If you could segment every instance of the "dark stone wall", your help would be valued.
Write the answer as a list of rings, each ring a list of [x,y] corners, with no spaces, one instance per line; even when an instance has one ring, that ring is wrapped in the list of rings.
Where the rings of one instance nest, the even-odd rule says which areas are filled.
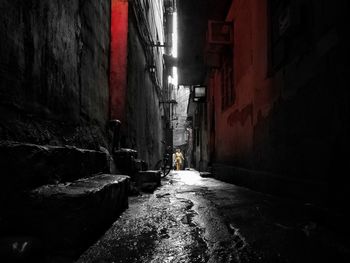
[[[91,147],[98,144],[105,144],[104,126],[108,116],[108,85],[110,14],[110,0],[91,0],[33,1],[5,0],[0,3],[1,16],[0,21],[0,94],[0,139],[23,141],[38,143],[63,144],[76,144],[80,146]]]
[[[271,112],[263,118],[261,112],[257,111],[257,118],[254,130],[253,164],[255,169],[275,172],[290,178],[323,184],[328,191],[325,197],[330,206],[339,208],[343,205],[349,185],[346,177],[342,171],[347,169],[347,157],[350,153],[349,126],[350,106],[349,77],[350,70],[349,63],[349,41],[348,30],[345,26],[349,4],[345,1],[334,2],[327,0],[318,2],[306,1],[293,1],[295,12],[299,12],[300,18],[299,23],[286,32],[275,44],[272,34],[270,70],[270,76],[273,81],[271,86],[273,90],[279,90],[279,96],[271,104]],[[308,191],[312,192],[311,186]]]

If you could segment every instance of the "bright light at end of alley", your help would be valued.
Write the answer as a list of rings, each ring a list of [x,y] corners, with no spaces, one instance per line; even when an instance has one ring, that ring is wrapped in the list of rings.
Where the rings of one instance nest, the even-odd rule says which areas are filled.
[[[177,14],[175,11],[173,14],[173,24],[172,43],[172,50],[171,52],[173,57],[176,58],[177,58],[178,54],[178,39],[177,20]],[[172,77],[169,78],[169,83],[173,84],[175,88],[178,84],[178,71],[177,67],[173,67],[172,70]]]
[[[195,171],[191,171],[181,170],[179,171],[172,171],[173,176],[174,174],[174,179],[176,179],[176,177],[180,178],[182,182],[188,185],[199,185],[202,178],[199,173],[200,172]]]
[[[178,54],[178,45],[177,47],[178,42],[178,38],[177,21],[177,14],[175,11],[173,14],[173,26],[172,41],[173,45],[172,46],[172,56],[175,58],[177,58]]]

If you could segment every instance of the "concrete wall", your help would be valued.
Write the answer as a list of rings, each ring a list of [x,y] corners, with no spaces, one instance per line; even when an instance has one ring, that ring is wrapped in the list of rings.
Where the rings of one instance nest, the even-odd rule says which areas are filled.
[[[105,124],[108,117],[108,72],[109,62],[110,0],[91,0],[81,1],[77,0],[49,1],[15,1],[5,0],[0,3],[1,16],[0,21],[0,104],[1,112],[0,139],[9,139],[39,143],[62,144],[74,144],[89,147],[105,143],[104,130]]]
[[[268,172],[282,177],[300,181],[320,183],[324,189],[320,189],[319,194],[325,189],[329,190],[327,199],[341,201],[345,193],[345,178],[338,172],[341,167],[345,167],[345,156],[349,156],[349,139],[347,135],[349,129],[349,93],[347,87],[349,82],[348,49],[349,39],[346,30],[346,12],[349,8],[347,1],[332,2],[328,0],[318,1],[290,1],[293,19],[293,24],[286,32],[279,35],[272,13],[279,17],[276,1],[265,1],[242,0],[233,2],[227,16],[227,21],[234,21],[233,66],[234,91],[236,96],[233,104],[222,110],[221,75],[220,70],[214,70],[209,82],[210,94],[208,110],[215,104],[215,116],[210,121],[215,120],[215,129],[209,130],[215,134],[215,163],[252,170]],[[234,181],[235,171],[226,175]],[[254,181],[254,173],[248,173],[253,177],[245,181]],[[287,183],[282,183],[275,186],[283,188]]]
[[[152,40],[157,41],[157,35],[160,42],[164,43],[163,24],[163,1],[136,1],[129,5],[128,58],[128,68],[125,112],[126,110],[126,122],[122,125],[123,133],[122,146],[135,149],[139,152],[138,157],[148,162],[150,169],[161,157],[161,141],[164,135],[162,129],[161,116],[160,91],[162,87],[163,65],[162,48],[151,47],[148,43]],[[149,66],[156,65],[155,73],[152,73]]]
[[[187,125],[186,121],[187,117],[187,112],[189,97],[190,90],[190,86],[185,86],[181,85],[177,88],[173,89],[173,93],[172,97],[176,100],[177,104],[174,105],[173,119],[172,123],[173,127],[173,143],[174,147],[180,146],[184,146],[187,142],[187,135],[188,135],[186,131]]]
[[[194,102],[193,99],[194,95],[193,88],[190,96],[187,110],[188,120],[188,124],[191,129],[189,139],[189,145],[186,158],[187,157],[191,158],[190,159],[189,165],[199,171],[206,171],[210,170],[211,163],[212,159],[210,144],[210,140],[208,128],[208,123],[207,119],[206,108],[207,104],[202,102]]]
[[[179,62],[179,83],[185,85],[192,85],[203,84],[203,79],[205,78],[206,70],[204,63],[205,60],[203,52],[205,48],[205,44],[207,24],[208,19],[215,20],[222,20],[223,13],[225,13],[232,0],[177,0],[178,24],[179,43],[178,44],[179,54],[178,58]]]

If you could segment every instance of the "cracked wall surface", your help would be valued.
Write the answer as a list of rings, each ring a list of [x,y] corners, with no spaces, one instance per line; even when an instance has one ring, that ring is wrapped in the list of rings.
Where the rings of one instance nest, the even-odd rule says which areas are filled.
[[[57,144],[68,142],[75,143],[75,137],[86,140],[85,145],[91,147],[95,144],[104,144],[103,131],[105,123],[108,117],[108,85],[110,13],[110,0],[38,1],[15,1],[5,0],[0,3],[1,16],[0,21],[0,104],[1,112],[0,139]],[[78,127],[88,131],[81,133],[77,132]],[[90,135],[96,131],[96,136]]]

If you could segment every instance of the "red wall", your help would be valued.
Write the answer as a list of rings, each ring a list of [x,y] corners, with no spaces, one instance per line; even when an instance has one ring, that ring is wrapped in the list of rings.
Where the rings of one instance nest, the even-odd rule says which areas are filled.
[[[226,19],[233,22],[234,43],[232,44],[233,54],[234,104],[222,108],[222,101],[226,103],[230,101],[222,98],[222,89],[229,86],[228,77],[224,86],[221,82],[221,69],[212,69],[208,83],[209,95],[207,108],[209,140],[205,141],[214,151],[208,153],[217,178],[255,189],[285,195],[290,195],[339,209],[346,207],[345,201],[348,194],[349,185],[343,172],[337,172],[347,165],[346,156],[349,156],[349,119],[344,117],[349,115],[349,62],[348,51],[349,41],[347,29],[344,24],[348,16],[347,11],[348,1],[307,1],[291,0],[289,6],[282,4],[286,1],[250,0],[233,0]],[[289,22],[285,28],[281,27],[280,19],[285,13],[288,7],[290,16],[285,18]],[[230,54],[225,46],[221,55]],[[211,113],[215,107],[215,115]],[[228,63],[223,65],[230,68]]]
[[[125,103],[126,99],[127,77],[127,52],[128,30],[128,1],[124,0],[112,0],[111,7],[111,43],[110,66],[110,114],[111,119],[118,119],[124,122],[125,118]]]
[[[226,163],[232,162],[249,166],[250,156],[253,150],[254,128],[256,124],[258,114],[267,115],[272,105],[278,94],[274,90],[269,79],[267,78],[268,68],[268,64],[267,19],[266,0],[252,1],[254,0],[239,0],[234,1],[228,13],[226,20],[234,22],[234,39],[233,48],[234,52],[233,67],[233,71],[234,87],[236,96],[234,104],[223,110],[221,106],[221,82],[220,71],[216,70],[209,83],[210,89],[210,96],[214,96],[215,106],[215,154],[217,161]]]

